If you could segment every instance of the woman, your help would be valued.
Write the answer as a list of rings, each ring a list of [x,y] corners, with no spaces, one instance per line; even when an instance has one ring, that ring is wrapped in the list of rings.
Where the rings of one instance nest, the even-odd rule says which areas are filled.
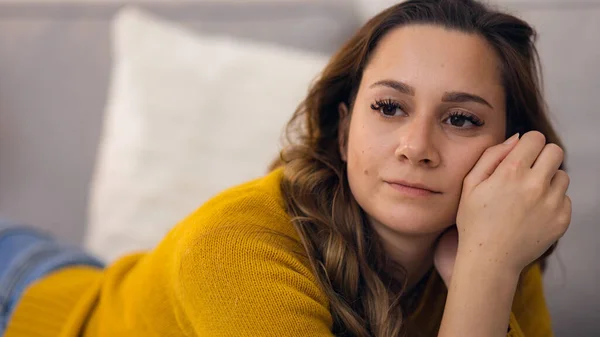
[[[570,222],[571,204],[565,193],[570,179],[561,168],[563,157],[560,142],[547,118],[537,76],[538,66],[532,28],[523,21],[467,0],[414,0],[395,5],[367,22],[332,58],[292,118],[288,129],[289,143],[267,176],[231,189],[210,200],[172,230],[153,252],[127,256],[102,271],[83,260],[47,269],[11,295],[6,336],[504,336],[550,336],[552,332],[542,290],[540,266]]]

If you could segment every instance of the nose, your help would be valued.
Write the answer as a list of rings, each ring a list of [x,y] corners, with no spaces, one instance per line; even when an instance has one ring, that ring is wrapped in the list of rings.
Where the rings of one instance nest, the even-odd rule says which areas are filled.
[[[441,162],[440,154],[435,144],[435,123],[433,123],[425,116],[416,116],[408,120],[403,127],[397,131],[400,133],[398,146],[395,152],[396,158],[401,161],[406,161],[415,166],[422,166],[430,168],[437,167]]]

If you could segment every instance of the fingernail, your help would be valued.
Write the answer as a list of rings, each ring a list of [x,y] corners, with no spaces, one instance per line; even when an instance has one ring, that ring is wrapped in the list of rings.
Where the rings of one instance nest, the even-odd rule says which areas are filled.
[[[515,142],[515,141],[519,139],[519,133],[517,133],[515,134],[506,140],[505,140],[504,144],[511,144]]]

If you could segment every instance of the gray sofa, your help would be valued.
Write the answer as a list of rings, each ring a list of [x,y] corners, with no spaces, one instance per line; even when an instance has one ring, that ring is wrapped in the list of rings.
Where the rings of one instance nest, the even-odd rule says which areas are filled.
[[[106,96],[111,63],[109,33],[111,16],[125,3],[111,1],[59,2],[5,1],[0,1],[0,214],[48,230],[70,242],[79,243],[85,230],[88,189],[93,170]],[[574,203],[573,222],[546,274],[546,289],[557,336],[600,336],[600,296],[596,291],[600,273],[600,253],[596,241],[600,233],[597,223],[600,216],[600,154],[599,141],[600,113],[595,109],[597,93],[600,89],[600,1],[574,2],[521,1],[502,3],[536,25],[541,35],[539,46],[543,61],[548,101],[569,153],[568,163],[572,178],[570,193]],[[331,53],[360,25],[360,16],[347,1],[309,1],[207,2],[198,0],[182,2],[156,1],[130,1],[159,15],[203,31],[231,34],[238,37],[289,45],[305,49]]]

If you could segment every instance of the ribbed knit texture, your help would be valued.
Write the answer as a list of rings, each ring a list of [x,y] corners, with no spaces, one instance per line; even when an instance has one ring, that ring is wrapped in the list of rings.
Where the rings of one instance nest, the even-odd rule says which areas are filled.
[[[103,271],[80,267],[67,268],[49,275],[28,288],[14,313],[5,337],[154,337],[185,336],[189,337],[272,336],[331,336],[332,318],[327,297],[318,284],[299,239],[285,211],[279,187],[283,171],[278,170],[265,177],[225,191],[208,202],[176,226],[152,252],[125,256]],[[544,299],[539,267],[535,266],[526,273],[515,296],[508,337],[551,337],[550,320]],[[434,272],[429,279],[417,310],[410,318],[422,329],[424,336],[435,336],[443,313],[446,290],[438,274]]]

